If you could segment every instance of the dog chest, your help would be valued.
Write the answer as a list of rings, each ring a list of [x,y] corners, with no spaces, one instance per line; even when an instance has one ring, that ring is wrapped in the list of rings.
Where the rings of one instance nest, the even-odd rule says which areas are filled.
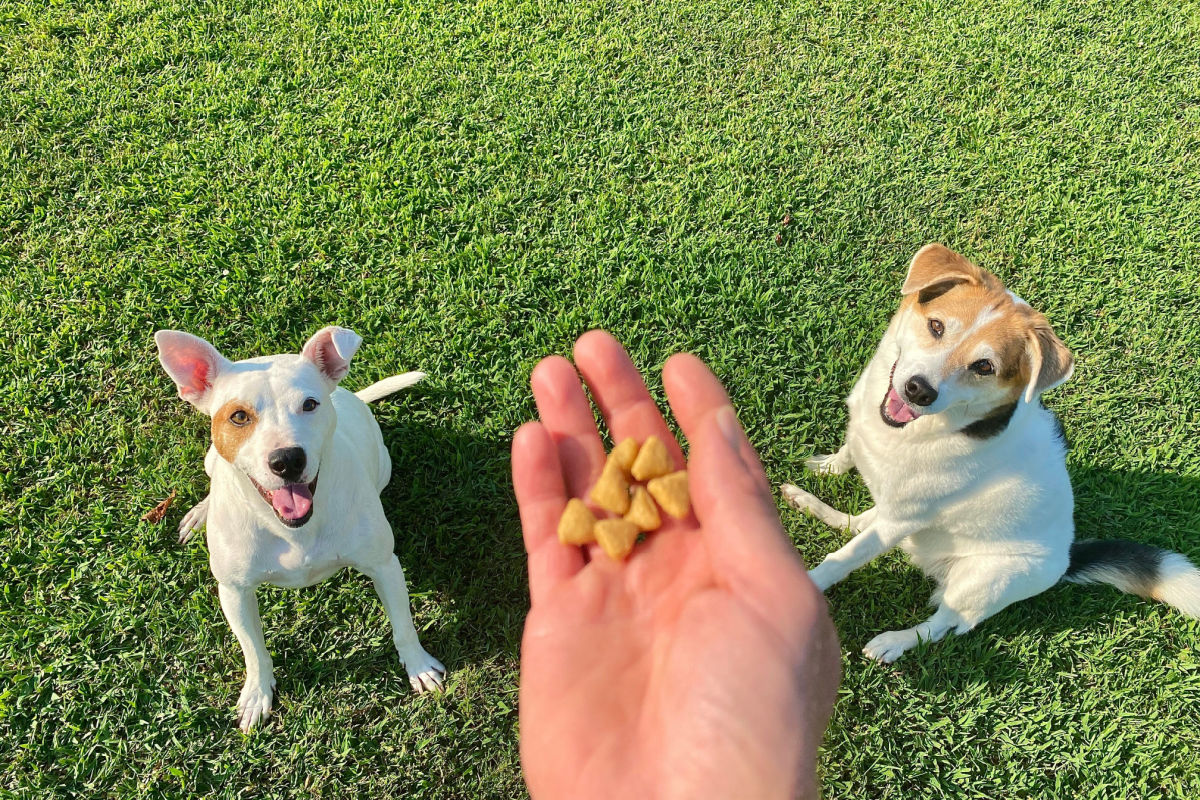
[[[254,554],[251,560],[262,582],[288,588],[298,588],[312,585],[328,578],[345,567],[350,565],[350,561],[329,542],[322,541],[318,538],[310,542],[291,542],[275,537],[277,541],[275,546]]]
[[[210,567],[218,581],[235,585],[253,585],[264,583],[290,588],[310,586],[328,578],[345,567],[355,563],[355,543],[361,539],[342,530],[340,536],[329,535],[319,529],[296,534],[291,533],[281,534],[254,523],[226,526],[218,521],[209,528]]]

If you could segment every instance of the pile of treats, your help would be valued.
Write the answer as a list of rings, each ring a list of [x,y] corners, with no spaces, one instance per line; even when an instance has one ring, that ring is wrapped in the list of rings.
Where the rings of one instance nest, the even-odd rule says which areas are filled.
[[[622,560],[629,555],[640,533],[654,530],[661,526],[659,507],[674,518],[684,518],[690,511],[687,470],[674,471],[670,455],[664,443],[657,436],[651,436],[639,447],[634,438],[627,438],[610,452],[600,477],[589,493],[589,499],[595,506],[620,516],[598,519],[581,499],[573,498],[568,502],[558,524],[558,538],[563,544],[578,546],[596,542],[613,560]]]

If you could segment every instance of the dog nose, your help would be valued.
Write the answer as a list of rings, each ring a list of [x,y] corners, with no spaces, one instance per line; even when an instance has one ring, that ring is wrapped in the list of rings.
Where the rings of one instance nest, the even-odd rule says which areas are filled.
[[[287,481],[296,481],[301,477],[306,465],[306,455],[304,449],[300,447],[277,448],[268,454],[268,465],[272,472]]]
[[[935,402],[938,396],[937,390],[929,384],[924,377],[917,375],[910,378],[904,385],[905,394],[911,402],[919,406],[925,407]]]

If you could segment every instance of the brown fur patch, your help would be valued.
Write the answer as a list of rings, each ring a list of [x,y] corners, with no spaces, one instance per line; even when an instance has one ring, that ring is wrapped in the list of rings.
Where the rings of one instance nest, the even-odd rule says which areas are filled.
[[[211,433],[213,443],[219,455],[227,461],[233,463],[241,447],[252,434],[258,419],[254,410],[250,405],[238,400],[231,400],[223,405],[212,417]],[[229,418],[238,410],[244,411],[250,418],[249,422],[240,426],[234,424]]]
[[[996,309],[1000,316],[967,336],[955,347],[946,363],[946,373],[967,367],[974,362],[974,356],[985,343],[996,353],[992,360],[996,371],[996,380],[1005,386],[1011,399],[1016,400],[1028,385],[1030,374],[1030,363],[1027,355],[1029,344],[1028,332],[1031,326],[1031,317],[1038,315],[1027,307],[1015,304],[1005,295],[1009,306]]]
[[[958,253],[942,245],[934,243],[925,246],[914,255],[901,291],[905,295],[919,293],[919,301],[926,303],[957,285],[985,283],[988,278],[995,280],[991,275]]]
[[[1073,356],[1067,347],[1057,336],[1050,327],[1047,320],[1039,314],[1039,323],[1034,325],[1030,331],[1031,365],[1036,365],[1037,372],[1035,391],[1040,392],[1068,377],[1074,367]]]

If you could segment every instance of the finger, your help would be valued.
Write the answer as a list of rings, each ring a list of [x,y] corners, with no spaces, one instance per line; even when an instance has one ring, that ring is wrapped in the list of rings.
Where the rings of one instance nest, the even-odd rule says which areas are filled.
[[[512,446],[512,466],[514,487],[519,509],[528,564],[531,603],[535,604],[554,586],[576,574],[585,564],[580,548],[563,546],[557,540],[557,524],[567,500],[566,489],[556,447],[551,435],[541,423],[526,423],[515,434]]]
[[[800,555],[784,531],[762,468],[748,464],[743,452],[749,445],[731,406],[725,405],[704,417],[697,431],[687,431],[690,444],[689,483],[694,510],[714,564],[718,564],[727,584],[742,596],[759,598],[765,614],[785,594],[815,592]]]
[[[654,434],[665,443],[677,469],[684,468],[683,455],[674,435],[667,425],[659,408],[650,394],[640,373],[618,341],[604,330],[593,330],[580,337],[574,348],[575,360],[589,387],[615,443],[631,436],[640,442]]]
[[[664,383],[672,411],[687,437],[689,426],[696,426],[706,416],[724,406],[732,406],[729,396],[720,382],[704,362],[692,354],[682,353],[671,357],[663,367]],[[759,458],[752,444],[742,434],[736,451],[752,473],[762,473],[761,491],[769,500],[771,491]],[[741,434],[741,429],[739,424],[737,432]]]
[[[803,572],[803,564],[783,530],[766,478],[720,383],[706,366],[692,355],[676,355],[664,367],[664,381],[671,406],[690,444],[689,481],[693,506],[716,565],[720,563],[723,576],[738,590],[756,595],[777,582],[770,576],[791,580]]]
[[[599,476],[605,457],[602,443],[599,437],[591,406],[584,392],[575,368],[564,357],[552,356],[540,361],[532,373],[531,382],[540,419],[556,444],[568,495],[581,498]]]

